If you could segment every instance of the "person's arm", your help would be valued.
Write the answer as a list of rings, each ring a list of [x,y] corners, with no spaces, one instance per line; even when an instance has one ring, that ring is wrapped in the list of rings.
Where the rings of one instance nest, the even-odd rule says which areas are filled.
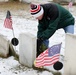
[[[38,33],[38,38],[42,38],[44,40],[48,39],[53,35],[56,30],[58,23],[58,17],[56,20],[50,21],[50,23],[48,27],[45,31],[42,31],[42,29],[38,31],[39,35]]]
[[[44,23],[40,21],[39,21],[37,34],[37,38],[40,38],[41,35],[44,30]]]

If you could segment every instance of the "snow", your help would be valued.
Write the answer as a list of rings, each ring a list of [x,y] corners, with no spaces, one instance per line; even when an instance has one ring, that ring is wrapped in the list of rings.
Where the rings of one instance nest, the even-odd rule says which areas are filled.
[[[0,75],[54,75],[50,72],[46,71],[39,72],[38,70],[34,70],[33,68],[29,68],[22,65],[17,61],[15,60],[13,56],[6,58],[0,58]],[[36,37],[37,29],[37,23],[38,25],[37,20],[31,19],[27,19],[23,17],[17,16],[12,16],[13,24],[14,34],[16,38],[19,38],[19,34],[23,32],[26,32],[34,34]],[[48,46],[51,46],[57,43],[63,42],[62,43],[61,55],[64,55],[64,52],[65,48],[64,50],[65,46],[65,34],[63,30],[61,29],[59,30],[57,30],[55,34],[49,39],[50,41],[50,45]],[[5,13],[1,14],[0,15],[0,34],[1,34],[5,36],[11,41],[11,40],[13,37],[12,30],[6,28],[5,29],[3,25],[5,17]],[[16,46],[16,52],[19,52],[19,46],[20,45]],[[76,28],[76,23],[75,25],[75,30]],[[76,17],[75,18],[76,20]],[[75,32],[76,34],[76,31]]]

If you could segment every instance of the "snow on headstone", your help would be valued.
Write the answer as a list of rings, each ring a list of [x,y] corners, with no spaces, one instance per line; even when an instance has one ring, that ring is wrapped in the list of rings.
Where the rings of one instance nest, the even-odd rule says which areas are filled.
[[[76,35],[72,34],[66,34],[65,43],[65,53],[64,66],[64,75],[76,75]]]
[[[36,36],[32,35],[34,34],[26,33],[21,33],[19,37],[20,42],[19,49],[19,59],[20,63],[26,66],[31,67],[32,67],[33,64],[36,57]]]

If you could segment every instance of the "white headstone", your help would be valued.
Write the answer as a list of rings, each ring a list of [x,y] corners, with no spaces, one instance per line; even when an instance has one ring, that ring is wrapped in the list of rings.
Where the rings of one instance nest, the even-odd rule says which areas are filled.
[[[66,34],[66,38],[65,41],[66,39],[65,44],[65,53],[64,66],[64,75],[76,75],[76,35],[70,34]]]
[[[9,53],[9,40],[7,38],[0,34],[0,56],[3,57],[7,57]]]
[[[31,67],[32,67],[33,64],[36,57],[36,36],[32,35],[34,34],[27,33],[24,33],[20,34],[19,38],[20,42],[19,49],[19,59],[20,63],[26,66]]]

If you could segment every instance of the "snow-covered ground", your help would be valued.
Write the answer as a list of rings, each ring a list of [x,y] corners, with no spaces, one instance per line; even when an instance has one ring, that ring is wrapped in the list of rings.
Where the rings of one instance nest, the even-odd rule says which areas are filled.
[[[52,73],[47,71],[38,72],[40,71],[37,70],[32,69],[34,68],[29,68],[21,65],[18,61],[15,60],[13,56],[6,58],[0,58],[0,75],[52,75]],[[38,21],[33,18],[29,16],[28,18],[29,13],[28,15],[27,11],[26,13],[24,9],[19,9],[21,10],[11,11],[10,11],[12,15],[13,26],[14,32],[16,38],[19,38],[19,34],[23,32],[26,32],[31,33],[35,35],[36,35],[37,29],[37,25],[38,23],[36,22]],[[63,30],[61,29],[59,30],[57,30],[55,34],[49,39],[50,41],[50,45],[48,46],[51,46],[57,43],[63,42],[62,43],[62,45],[61,54],[64,55],[65,45],[65,34]],[[6,11],[4,11],[0,10],[0,34],[1,34],[5,36],[10,40],[13,38],[12,30],[4,28],[3,23],[4,25],[4,20],[6,16]],[[76,20],[76,18],[75,11],[76,13],[76,11],[73,10],[72,13],[74,16]],[[16,52],[19,52],[19,46],[20,45],[16,46]],[[76,29],[76,23],[75,25],[75,31]],[[75,33],[76,35],[76,30]]]

